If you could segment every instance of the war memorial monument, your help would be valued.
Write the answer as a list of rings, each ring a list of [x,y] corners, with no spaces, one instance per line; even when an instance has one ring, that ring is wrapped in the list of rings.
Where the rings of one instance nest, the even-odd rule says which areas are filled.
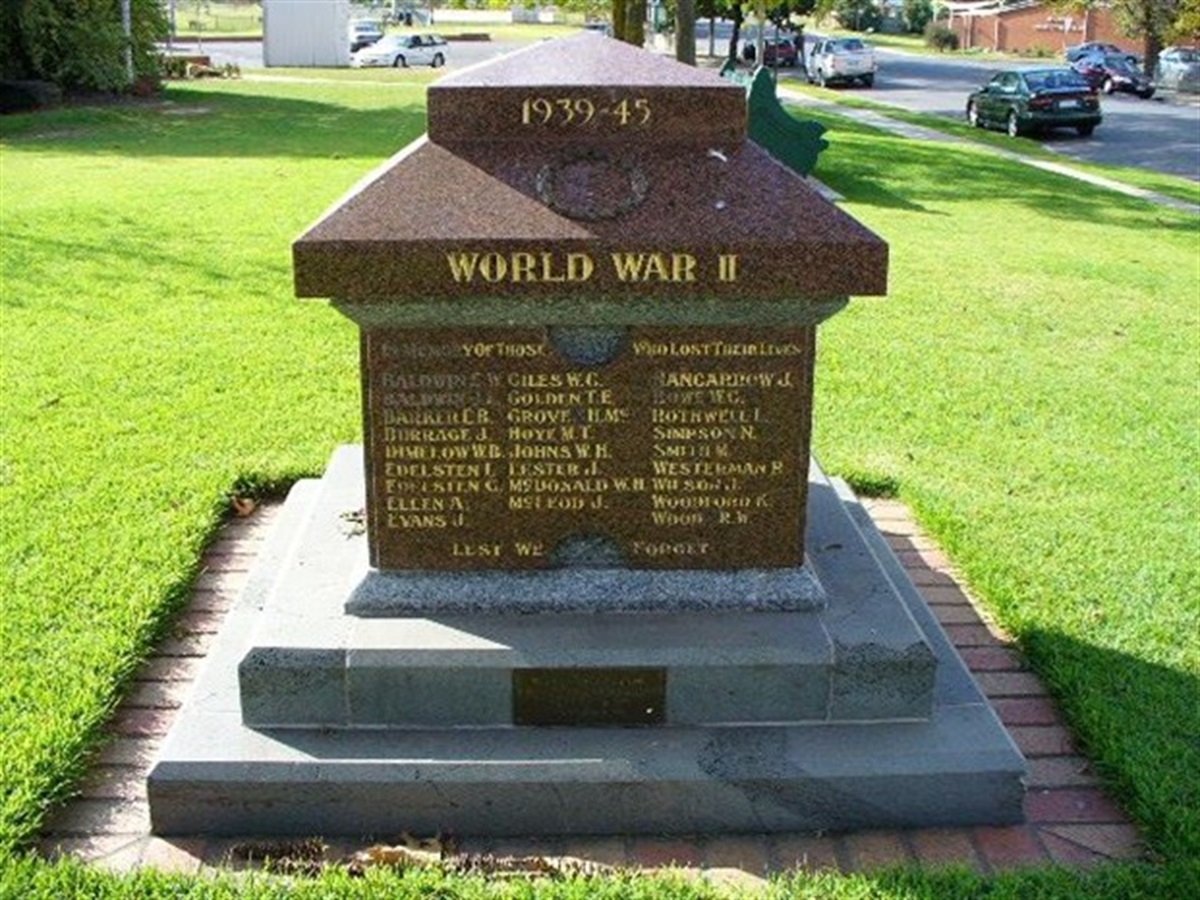
[[[324,477],[298,483],[148,780],[156,833],[359,835],[448,830],[475,835],[749,832],[1019,822],[1026,764],[850,489],[822,473],[810,454],[817,325],[856,297],[886,293],[887,245],[747,137],[746,90],[719,77],[592,34],[579,34],[448,76],[428,89],[428,133],[395,155],[294,244],[297,295],[327,299],[360,326],[364,446],[336,448]]]

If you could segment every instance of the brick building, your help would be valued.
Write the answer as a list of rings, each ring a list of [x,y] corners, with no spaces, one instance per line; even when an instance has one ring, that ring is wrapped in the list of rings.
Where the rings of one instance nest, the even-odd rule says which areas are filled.
[[[1019,52],[1045,51],[1049,55],[1060,56],[1067,47],[1090,41],[1112,43],[1132,53],[1141,54],[1141,41],[1128,37],[1119,30],[1112,10],[1108,7],[1082,8],[1072,13],[1057,12],[1037,0],[975,0],[975,2],[953,2],[943,4],[951,11],[948,25],[959,37],[960,47]]]

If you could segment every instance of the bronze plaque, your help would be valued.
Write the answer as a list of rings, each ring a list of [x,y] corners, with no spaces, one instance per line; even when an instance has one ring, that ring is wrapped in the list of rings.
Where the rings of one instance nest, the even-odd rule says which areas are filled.
[[[373,566],[389,570],[537,569],[592,566],[656,569],[788,568],[802,564],[812,388],[813,329],[620,327],[588,328],[364,329],[363,349],[368,491],[368,529]]]
[[[582,669],[517,669],[512,672],[513,702],[513,721],[515,725],[538,725],[615,726],[656,725],[665,723],[666,670],[653,668],[586,668]]]

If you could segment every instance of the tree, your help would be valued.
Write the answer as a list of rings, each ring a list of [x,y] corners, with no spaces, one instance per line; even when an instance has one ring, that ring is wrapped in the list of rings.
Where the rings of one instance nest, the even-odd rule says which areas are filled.
[[[877,29],[882,21],[882,14],[878,6],[873,0],[836,0],[832,5],[832,9],[842,27],[858,31],[863,31]]]
[[[697,7],[696,0],[677,0],[675,13],[676,31],[676,60],[694,66],[696,62],[695,30]]]
[[[66,90],[91,90],[112,91],[130,89],[126,59],[131,55],[135,77],[158,75],[157,42],[166,38],[167,26],[164,9],[159,0],[129,0],[131,33],[128,39],[122,21],[122,0],[5,0],[0,24],[3,28],[3,38],[0,42],[0,70],[6,79],[34,79],[54,82]]]
[[[1143,41],[1143,60],[1145,71],[1153,72],[1157,64],[1158,57],[1179,13],[1179,0],[1116,0],[1113,5],[1118,23],[1131,37],[1141,37]]]
[[[1167,39],[1175,34],[1175,25],[1180,18],[1183,5],[1194,7],[1197,0],[1050,0],[1049,6],[1057,11],[1078,13],[1104,5],[1111,5],[1118,25],[1128,36],[1142,39],[1144,68],[1148,72],[1153,72],[1159,55]]]
[[[927,24],[934,19],[934,12],[932,0],[904,0],[903,9],[903,20],[908,31],[917,34],[923,33]]]
[[[1180,0],[1178,14],[1165,37],[1171,43],[1193,41],[1200,37],[1200,0]]]
[[[612,0],[612,20],[615,38],[639,47],[645,44],[645,23],[647,8],[647,0]]]

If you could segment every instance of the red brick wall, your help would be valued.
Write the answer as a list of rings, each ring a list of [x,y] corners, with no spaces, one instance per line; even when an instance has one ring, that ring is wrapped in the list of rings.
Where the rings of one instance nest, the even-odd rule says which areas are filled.
[[[1140,41],[1129,38],[1118,31],[1111,9],[1102,8],[1070,14],[1057,13],[1047,7],[1033,6],[968,17],[954,16],[950,25],[959,38],[961,47],[1026,52],[1040,49],[1058,57],[1067,47],[1088,41],[1099,41],[1112,43],[1134,53],[1141,53]]]

